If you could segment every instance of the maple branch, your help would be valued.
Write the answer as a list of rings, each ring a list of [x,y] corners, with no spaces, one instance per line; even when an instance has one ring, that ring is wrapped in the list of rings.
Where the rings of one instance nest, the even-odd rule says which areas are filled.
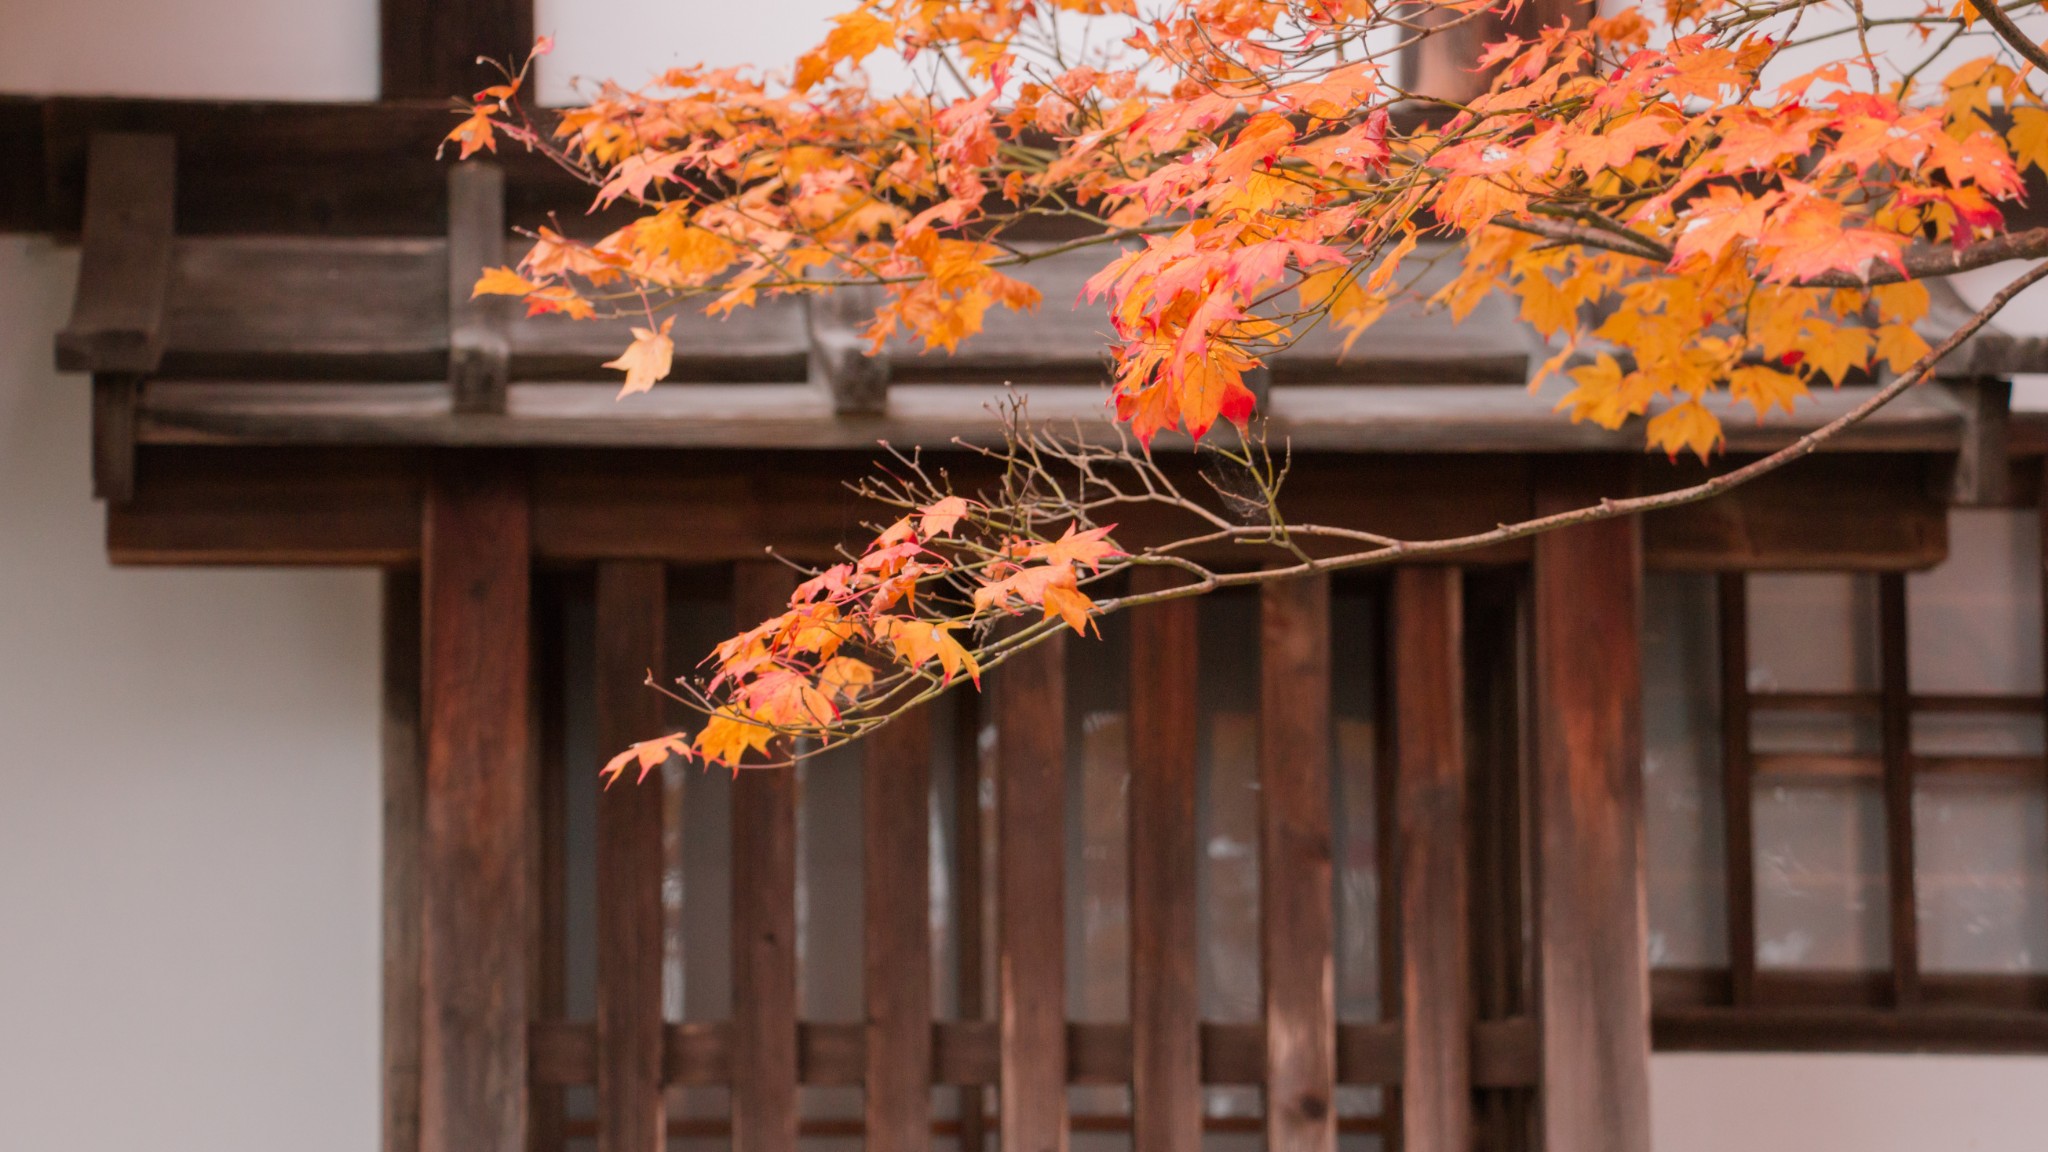
[[[1969,0],[1970,8],[1994,30],[1998,37],[2044,74],[2048,74],[2048,52],[2024,33],[1999,5],[1981,0]]]
[[[1992,237],[1959,250],[1917,246],[1905,252],[1901,260],[1905,270],[1879,263],[1866,278],[1847,272],[1837,272],[1808,277],[1796,282],[1801,287],[1857,288],[1948,276],[2010,260],[2048,257],[2048,226]]]

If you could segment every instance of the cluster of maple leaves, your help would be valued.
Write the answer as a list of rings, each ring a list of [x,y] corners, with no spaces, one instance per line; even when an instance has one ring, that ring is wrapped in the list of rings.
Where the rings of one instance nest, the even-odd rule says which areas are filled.
[[[586,176],[597,206],[631,205],[631,221],[593,238],[542,228],[519,267],[491,270],[476,291],[522,296],[532,311],[642,316],[618,360],[628,394],[665,378],[675,355],[666,311],[685,306],[721,314],[768,296],[873,284],[885,290],[866,333],[877,347],[900,332],[947,351],[978,331],[989,308],[1032,309],[1042,301],[1017,271],[1046,250],[1011,242],[1020,224],[1066,229],[1055,251],[1099,244],[1105,261],[1084,295],[1104,308],[1114,352],[1111,403],[1139,440],[1253,418],[1247,372],[1317,324],[1357,336],[1417,285],[1447,238],[1461,266],[1430,298],[1461,318],[1487,293],[1508,292],[1553,351],[1531,386],[1563,380],[1562,410],[1613,429],[1639,418],[1651,448],[1709,456],[1723,443],[1728,403],[1790,412],[1817,382],[1836,385],[1914,369],[1928,355],[1929,277],[1988,262],[2030,166],[2048,173],[2048,108],[2029,65],[1980,22],[1975,0],[1896,18],[1921,44],[1910,62],[1869,49],[1867,13],[1852,7],[1856,35],[1810,33],[1844,48],[1819,68],[1764,84],[1821,0],[1677,0],[1502,37],[1470,65],[1490,78],[1472,99],[1406,89],[1397,60],[1434,35],[1514,8],[1514,0],[1160,0],[859,0],[789,72],[680,68],[637,90],[607,83],[586,103],[545,121],[518,103],[524,72],[478,95],[453,137],[466,157],[507,135]],[[694,742],[665,745],[730,764],[788,734],[830,735],[877,678],[855,649],[909,671],[975,672],[973,652],[953,635],[996,608],[1025,604],[1081,629],[1092,601],[1080,590],[1115,545],[1085,528],[1076,543],[986,540],[963,568],[940,546],[964,514],[934,507],[889,526],[863,555],[806,583],[787,613],[724,644],[712,658],[713,717]],[[899,57],[930,82],[899,93],[874,91],[861,66],[877,54]],[[911,594],[923,579],[972,572],[969,595],[932,606]],[[1984,48],[1937,78],[1922,74],[1958,42]]]

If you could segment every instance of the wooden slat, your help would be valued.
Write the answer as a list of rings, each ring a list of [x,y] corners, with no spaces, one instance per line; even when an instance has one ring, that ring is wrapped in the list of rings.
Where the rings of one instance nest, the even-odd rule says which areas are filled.
[[[1902,572],[1879,575],[1880,688],[1883,700],[1880,722],[1887,860],[1890,955],[1895,1006],[1906,1008],[1915,1006],[1921,1001],[1915,858],[1913,827],[1914,759],[1911,747],[1911,727],[1906,580]]]
[[[88,162],[83,245],[72,313],[56,342],[58,370],[145,374],[155,371],[163,350],[165,306],[170,283],[174,240],[176,145],[169,136],[108,132],[92,137]]]
[[[932,1024],[930,1083],[978,1089],[1000,1083],[1002,1038],[998,1024],[984,1021],[945,1021]],[[1537,1083],[1537,1030],[1533,1020],[1525,1016],[1476,1024],[1469,1038],[1475,1087],[1527,1088]],[[666,1025],[664,1084],[697,1086],[729,1084],[733,1052],[732,1029],[725,1021]],[[1338,1084],[1397,1086],[1403,1081],[1403,1027],[1397,1022],[1339,1024],[1335,1041]],[[803,1023],[797,1029],[801,1083],[816,1085],[861,1085],[866,1074],[867,1046],[863,1024]],[[1135,1070],[1132,1028],[1119,1024],[1070,1024],[1066,1026],[1067,1084],[1130,1084]],[[534,1083],[562,1087],[595,1083],[597,1056],[595,1025],[555,1020],[536,1024],[531,1031]],[[1206,1085],[1252,1086],[1263,1082],[1266,1064],[1263,1027],[1255,1023],[1229,1024],[1205,1022],[1199,1028],[1201,1082]]]
[[[797,1130],[796,1086],[798,1081],[796,925],[795,921],[797,777],[793,769],[775,768],[740,771],[732,789],[733,1048],[731,1101],[735,1152],[794,1152]],[[744,628],[785,610],[794,582],[790,569],[776,562],[756,560],[735,565],[735,616]]]
[[[1329,752],[1330,662],[1328,578],[1316,576],[1264,585],[1261,598],[1261,682],[1259,743],[1261,944],[1266,1039],[1265,1102],[1267,1147],[1275,1152],[1334,1152],[1335,1045]]]
[[[1064,869],[1066,753],[1064,634],[1055,635],[1013,658],[993,674],[998,733],[997,772],[998,851],[997,855],[1000,1069],[1000,1145],[1004,1152],[1065,1152],[1068,1146],[1066,1084]]]
[[[506,330],[512,299],[498,295],[476,296],[474,287],[485,269],[503,263],[506,235],[503,170],[494,163],[470,159],[449,168],[449,208],[447,253],[448,375],[455,413],[503,413],[510,368],[510,340]]]
[[[1747,1012],[1716,1007],[1659,1011],[1652,1024],[1659,1051],[1870,1052],[1920,1053],[1953,1052],[1979,1055],[1997,1053],[2048,1054],[2048,1012],[1992,1012],[1927,1007],[1911,1012],[1863,1008],[1774,1008],[1767,1012]]]
[[[538,572],[533,586],[534,728],[537,797],[535,805],[536,853],[535,1010],[539,1020],[557,1019],[566,1013],[568,994],[567,951],[567,816],[569,777],[565,728],[568,710],[565,574]],[[563,1148],[567,1101],[564,1091],[534,1077],[530,1107],[532,1115],[530,1148],[535,1152],[557,1152]]]
[[[1718,604],[1726,905],[1726,930],[1733,1004],[1743,1007],[1754,1002],[1757,961],[1755,927],[1755,858],[1752,825],[1754,808],[1752,770],[1746,575],[1737,571],[1718,576]]]
[[[982,817],[981,692],[968,685],[954,691],[953,740],[954,771],[953,794],[952,911],[957,1015],[964,1021],[980,1022],[985,1014],[984,825]],[[961,1087],[956,1098],[959,1117],[958,1143],[960,1152],[983,1152],[985,1136],[984,1090],[977,1084]]]
[[[498,79],[498,73],[479,64],[479,56],[517,69],[534,40],[534,7],[530,0],[380,0],[380,92],[385,99],[422,98],[444,100],[465,95]]]
[[[417,571],[386,572],[383,582],[383,646],[382,742],[383,746],[382,1127],[384,1152],[418,1152],[420,1139],[421,985],[421,862],[424,796],[421,726],[422,682],[421,599]]]
[[[1198,667],[1197,602],[1183,598],[1133,610],[1128,711],[1129,821],[1130,1015],[1133,1036],[1132,1117],[1134,1146],[1165,1152],[1198,1152],[1201,1135],[1202,1099],[1200,1073],[1196,874],[1199,857],[1195,808]],[[1161,570],[1148,568],[1133,574],[1133,593],[1156,592],[1169,585]]]
[[[597,804],[597,1008],[599,1032],[597,1090],[599,1152],[661,1152],[667,1120],[661,1091],[663,1040],[663,796],[658,775],[644,783],[629,773],[600,792]],[[659,561],[610,561],[598,566],[596,585],[596,726],[599,753],[605,759],[634,742],[660,735],[664,729],[662,698],[645,681],[665,667],[666,572]],[[600,787],[593,766],[585,765],[590,787]]]
[[[1545,1147],[1583,1152],[1640,1152],[1649,1147],[1649,1009],[1644,912],[1639,625],[1641,571],[1637,524],[1625,519],[1563,529],[1537,538],[1534,572],[1536,769],[1534,785],[1537,873],[1535,930],[1542,1043],[1541,1125]],[[1581,506],[1599,494],[1588,488],[1547,493],[1539,511]]]
[[[861,769],[864,901],[865,1093],[866,1147],[874,1152],[916,1152],[929,1147],[931,1118],[932,966],[929,896],[930,728],[928,715],[922,710],[897,718],[866,739]]]
[[[528,772],[529,542],[526,492],[519,476],[481,462],[439,470],[429,488],[424,519],[425,735],[421,1152],[496,1152],[523,1147],[528,1132],[527,1035],[532,894],[528,891],[532,800]]]
[[[1401,1086],[1405,1152],[1470,1152],[1473,1136],[1471,1033],[1473,1025],[1466,846],[1467,776],[1464,747],[1461,573],[1450,567],[1404,567],[1395,572],[1393,657],[1396,727],[1405,1072]]]

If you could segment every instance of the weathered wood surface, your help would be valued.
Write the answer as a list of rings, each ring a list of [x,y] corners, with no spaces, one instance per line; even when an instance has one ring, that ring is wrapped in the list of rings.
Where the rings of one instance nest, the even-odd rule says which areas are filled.
[[[798,1046],[797,1041],[798,980],[796,948],[796,822],[797,776],[793,769],[744,770],[734,778],[732,797],[732,887],[733,1005],[732,1115],[734,1152],[794,1152],[797,1133]],[[795,582],[789,569],[776,561],[756,560],[735,565],[734,612],[739,621],[762,620],[785,609]]]
[[[1336,1135],[1334,1092],[1336,1074],[1329,754],[1330,660],[1328,577],[1315,576],[1265,585],[1261,590],[1259,768],[1261,949],[1266,1043],[1265,1122],[1267,1147],[1275,1152],[1334,1152]]]
[[[94,136],[90,144],[84,225],[85,235],[71,317],[55,339],[58,370],[146,375],[156,370],[166,339],[165,309],[172,275],[177,155],[174,141],[165,135],[107,133]]]
[[[425,720],[420,1148],[425,1152],[499,1152],[524,1146],[528,1125],[527,1034],[532,925],[530,838],[533,804],[529,771],[529,543],[527,494],[519,476],[501,468],[476,463],[437,471],[429,487],[424,518]]]
[[[515,302],[507,296],[475,294],[475,286],[485,269],[503,263],[506,231],[503,170],[495,162],[469,159],[449,168],[449,213],[447,254],[448,378],[454,412],[468,414],[495,414],[504,412],[510,365],[510,345],[507,327]]]
[[[422,950],[422,861],[425,795],[422,726],[422,611],[419,575],[416,571],[390,571],[384,575],[382,614],[382,1011],[382,1147],[385,1152],[420,1152],[420,1117]]]
[[[1065,1152],[1068,1147],[1065,909],[1063,853],[1052,848],[1065,841],[1066,714],[1063,634],[1057,634],[992,672],[998,734],[996,767],[998,836],[997,887],[1000,1072],[1000,1145],[1004,1152]]]
[[[1749,672],[1746,574],[1733,572],[1718,576],[1718,613],[1726,897],[1726,922],[1732,1003],[1742,1007],[1754,1003],[1757,971],[1755,903],[1753,760],[1751,722],[1752,698],[1748,681]]]
[[[987,1021],[944,1021],[932,1023],[929,1084],[979,1089],[1001,1083],[1001,1025]],[[1476,1087],[1527,1088],[1537,1084],[1538,1032],[1534,1020],[1523,1017],[1477,1024],[1471,1034],[1473,1080]],[[865,1024],[805,1022],[797,1025],[798,1075],[805,1085],[858,1086],[867,1074],[867,1038]],[[700,1086],[730,1084],[736,1045],[730,1023],[695,1022],[665,1026],[664,1084]],[[1123,1085],[1132,1083],[1135,1070],[1133,1031],[1127,1024],[1065,1024],[1064,1084]],[[1398,1086],[1403,1078],[1403,1027],[1397,1022],[1339,1024],[1335,1041],[1337,1084]],[[594,1024],[557,1020],[534,1025],[531,1035],[534,1084],[550,1086],[594,1084],[598,1043]],[[1205,1022],[1199,1026],[1201,1082],[1205,1085],[1254,1086],[1262,1083],[1266,1067],[1264,1031],[1260,1025]]]
[[[533,456],[534,548],[545,561],[572,563],[631,558],[694,564],[758,557],[768,545],[801,560],[826,561],[877,512],[844,490],[844,481],[867,472],[873,452],[774,453],[700,450],[684,454],[563,451]],[[129,564],[395,565],[418,562],[421,474],[417,457],[406,450],[354,448],[145,448],[138,454],[138,489],[132,504],[108,509],[108,548],[114,562]],[[1652,516],[1645,528],[1645,565],[1682,568],[1923,568],[1946,555],[1946,516],[1940,502],[1922,499],[1926,460],[1820,456],[1730,496]],[[1532,470],[1581,467],[1585,457],[1338,456],[1297,453],[1282,506],[1295,521],[1342,524],[1413,536],[1480,530],[1529,514]],[[1119,538],[1130,544],[1166,540],[1195,528],[1193,520],[1136,510],[1120,518]],[[1532,544],[1520,541],[1458,557],[1465,564],[1526,560]],[[954,457],[946,463],[957,484],[972,485],[986,478],[973,460]],[[1241,548],[1208,556],[1242,563]],[[1849,508],[1838,497],[1845,492],[1865,493]],[[1844,535],[1863,532],[1860,546]]]
[[[1132,1128],[1133,1146],[1168,1152],[1199,1152],[1203,1103],[1201,1087],[1196,878],[1199,855],[1196,817],[1199,647],[1197,602],[1181,599],[1135,609],[1132,620],[1129,690],[1129,987],[1133,1045]],[[1165,570],[1147,568],[1133,574],[1133,593],[1159,591],[1172,583]]]
[[[930,905],[930,724],[922,711],[897,719],[864,741],[861,769],[864,903],[865,1095],[866,1147],[874,1152],[915,1152],[929,1147],[931,1134],[932,969]]]
[[[1467,809],[1461,574],[1457,568],[1415,566],[1398,569],[1394,579],[1392,676],[1395,702],[1400,879],[1402,996],[1406,1066],[1402,1084],[1403,1152],[1469,1152],[1473,1141],[1472,994]]]
[[[1649,990],[1645,945],[1640,700],[1640,548],[1637,522],[1623,519],[1551,532],[1536,541],[1533,602],[1535,645],[1533,708],[1537,736],[1534,781],[1538,1013],[1542,1026],[1541,1124],[1545,1147],[1583,1152],[1647,1152],[1649,1145]],[[1589,476],[1539,499],[1539,509],[1583,503],[1598,478]]]
[[[1913,799],[1916,762],[1912,747],[1906,584],[1904,573],[1883,573],[1878,578],[1881,713],[1879,719],[1883,776],[1889,941],[1894,1005],[1905,1010],[1918,1006],[1921,996]]]
[[[576,768],[589,787],[602,787],[597,804],[597,879],[598,1145],[601,1152],[661,1152],[667,1122],[661,1090],[663,1041],[663,796],[658,775],[643,784],[631,770],[607,788],[595,776],[596,764]],[[645,683],[649,674],[665,671],[666,571],[658,561],[613,561],[598,565],[596,585],[596,726],[599,753],[604,756],[665,731],[662,697]]]
[[[479,57],[516,69],[534,45],[534,7],[530,0],[379,0],[380,94],[387,99],[420,98],[446,100],[452,94],[465,94],[501,79],[496,70],[479,62]]]

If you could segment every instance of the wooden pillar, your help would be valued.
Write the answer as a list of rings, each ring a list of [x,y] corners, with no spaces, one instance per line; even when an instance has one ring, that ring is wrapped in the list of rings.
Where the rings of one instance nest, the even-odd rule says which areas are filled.
[[[1128,740],[1129,804],[1130,1014],[1133,1034],[1132,1147],[1159,1152],[1200,1152],[1203,1102],[1200,1076],[1196,874],[1199,860],[1196,817],[1198,645],[1196,601],[1185,599],[1137,608],[1132,615]],[[1144,593],[1167,587],[1158,569],[1140,569],[1133,577],[1133,592]]]
[[[1728,571],[1718,576],[1718,595],[1721,678],[1723,800],[1724,804],[1727,937],[1730,967],[1731,1001],[1738,1008],[1755,1004],[1757,964],[1756,942],[1751,699],[1748,678],[1746,573]]]
[[[1394,576],[1394,665],[1404,1035],[1403,1126],[1405,1152],[1470,1152],[1473,1136],[1471,1045],[1473,1019],[1466,826],[1467,811],[1460,571],[1450,567],[1403,567]]]
[[[597,1107],[599,1152],[661,1152],[667,1141],[662,1092],[663,872],[663,793],[658,775],[643,784],[629,771],[601,792],[597,806]],[[663,670],[667,572],[659,561],[609,561],[599,565],[596,586],[596,727],[601,758],[664,731],[663,698],[644,682],[647,674]],[[590,766],[580,766],[595,787],[601,786]]]
[[[527,1043],[532,927],[529,742],[529,506],[523,477],[491,460],[438,469],[427,487],[423,548],[425,772],[422,896],[421,1106],[420,1145],[423,1152],[504,1152],[524,1147],[529,1116]]]
[[[732,912],[733,980],[731,1102],[734,1152],[794,1152],[797,1136],[797,1017],[798,1001],[795,904],[797,775],[793,768],[742,769],[734,780],[732,794]],[[789,569],[775,561],[749,561],[736,566],[734,604],[739,627],[746,628],[786,610],[794,581]]]
[[[1259,739],[1261,936],[1265,1021],[1265,1129],[1270,1152],[1335,1152],[1335,1028],[1329,742],[1330,696],[1329,581],[1324,575],[1266,584],[1262,590],[1260,735]]]
[[[954,772],[953,919],[956,951],[955,964],[958,1016],[965,1021],[981,1021],[985,1014],[984,881],[984,826],[982,818],[981,693],[969,684],[954,689]],[[958,1152],[985,1152],[985,1086],[975,1083],[958,1088],[959,1125]]]
[[[385,573],[383,584],[383,922],[382,1119],[384,1152],[418,1152],[420,1141],[421,860],[425,790],[421,750],[422,660],[420,581],[417,571],[398,570]]]
[[[998,723],[997,784],[997,885],[1000,1066],[1000,1146],[1003,1152],[1065,1152],[1068,1147],[1064,893],[1065,809],[1065,638],[1059,633],[1009,660],[993,674]]]
[[[932,1022],[929,833],[930,803],[930,727],[928,714],[921,710],[897,718],[865,740],[861,782],[865,905],[864,942],[864,992],[866,1018],[865,1122],[868,1152],[921,1152],[931,1144]]]
[[[1914,761],[1912,757],[1906,578],[1902,571],[1879,574],[1881,697],[1880,718],[1888,881],[1889,934],[1893,1005],[1900,1008],[1916,1008],[1921,1001],[1916,874],[1913,828]]]
[[[1536,766],[1534,776],[1538,1014],[1542,1031],[1540,1103],[1543,1147],[1561,1152],[1649,1152],[1649,996],[1646,958],[1639,646],[1641,575],[1639,522],[1631,517],[1571,527],[1538,536],[1534,556]],[[1541,493],[1538,514],[1582,506],[1599,498],[1591,486]]]

